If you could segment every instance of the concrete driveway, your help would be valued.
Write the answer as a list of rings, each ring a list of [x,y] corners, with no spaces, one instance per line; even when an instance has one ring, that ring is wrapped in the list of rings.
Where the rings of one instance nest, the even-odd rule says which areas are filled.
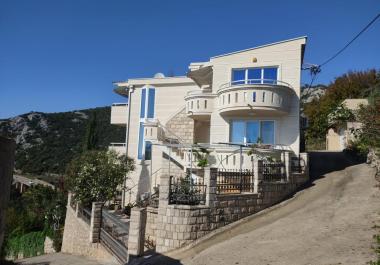
[[[233,227],[225,232],[217,234],[188,250],[169,253],[169,257],[159,257],[146,262],[145,264],[218,265],[225,264],[285,265],[326,265],[349,264],[356,265],[363,264],[376,258],[372,247],[375,231],[372,227],[376,224],[380,226],[380,190],[375,187],[374,170],[365,164],[361,164],[344,168],[353,162],[340,153],[321,153],[311,153],[312,163],[312,174],[315,179],[310,187],[298,193],[292,198],[281,205],[258,215],[249,217],[239,225]]]

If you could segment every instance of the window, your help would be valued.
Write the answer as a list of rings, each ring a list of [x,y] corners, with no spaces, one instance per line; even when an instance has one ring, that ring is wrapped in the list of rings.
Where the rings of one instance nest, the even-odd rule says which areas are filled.
[[[207,109],[207,100],[204,100],[204,108]]]
[[[262,102],[265,102],[265,92],[263,92],[262,95]]]
[[[249,120],[245,121],[241,120],[232,120],[230,124],[230,142],[235,143],[257,143],[260,139],[262,143],[267,144],[274,144],[275,142],[274,137],[275,139],[274,128],[274,121],[258,120]]]
[[[238,101],[238,93],[235,93],[235,103],[239,102]]]
[[[276,84],[278,76],[277,77],[278,68],[276,67],[266,67],[264,68],[255,68],[237,69],[233,69],[232,72],[231,80],[232,85],[247,84]]]
[[[144,132],[145,130],[143,125],[146,119],[154,118],[155,112],[155,88],[144,88],[141,90],[140,111],[140,119],[138,137],[138,159],[142,159],[149,160],[151,159],[151,143],[147,141],[146,143],[144,140]]]
[[[256,102],[256,92],[253,92],[252,95],[252,101],[255,102]]]

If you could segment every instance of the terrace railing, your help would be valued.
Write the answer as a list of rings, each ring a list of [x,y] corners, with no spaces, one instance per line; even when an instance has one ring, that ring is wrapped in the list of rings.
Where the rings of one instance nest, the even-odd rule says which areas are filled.
[[[89,208],[84,207],[80,205],[78,205],[78,217],[82,219],[84,221],[89,225],[90,225],[91,221],[91,209]]]
[[[192,179],[190,176],[184,177],[176,177],[170,176],[169,197],[169,204],[195,205],[204,205],[206,201],[206,190],[207,186],[204,185],[203,178]]]
[[[220,169],[218,169],[217,174],[217,194],[238,194],[244,192],[254,192],[254,176],[253,171],[249,170]]]
[[[261,168],[259,169],[263,176],[263,180],[267,182],[272,182],[285,181],[286,179],[285,164],[282,162],[263,162]]]

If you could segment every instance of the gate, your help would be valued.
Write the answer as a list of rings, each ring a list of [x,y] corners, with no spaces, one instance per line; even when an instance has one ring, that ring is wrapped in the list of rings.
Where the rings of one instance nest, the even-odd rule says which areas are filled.
[[[127,246],[128,244],[129,222],[124,222],[120,220],[118,216],[108,212],[107,210],[103,209],[102,212],[102,220],[100,232],[100,241],[109,251],[113,253],[122,264],[126,264],[128,260],[128,250]]]

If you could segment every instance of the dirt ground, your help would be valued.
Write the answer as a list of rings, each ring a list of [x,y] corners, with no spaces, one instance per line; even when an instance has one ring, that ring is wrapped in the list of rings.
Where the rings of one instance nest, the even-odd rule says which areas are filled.
[[[330,265],[345,264],[360,265],[376,259],[375,253],[371,247],[373,243],[374,225],[380,225],[380,191],[374,178],[375,170],[365,164],[361,164],[344,168],[347,163],[343,159],[341,154],[314,154],[312,168],[314,177],[322,176],[313,181],[311,186],[300,192],[281,206],[250,219],[246,222],[200,243],[189,250],[170,254],[170,257],[162,257],[155,260],[147,261],[146,264],[217,265],[226,264],[287,265]],[[333,171],[338,168],[343,170]]]

